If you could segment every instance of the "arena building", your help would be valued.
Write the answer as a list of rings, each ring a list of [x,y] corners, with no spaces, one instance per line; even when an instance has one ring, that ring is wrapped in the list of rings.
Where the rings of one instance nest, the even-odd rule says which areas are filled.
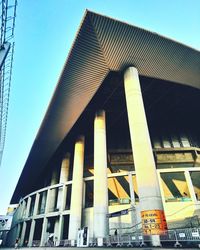
[[[37,243],[43,246],[50,235],[56,240],[69,239],[72,245],[76,244],[78,229],[86,226],[89,230],[89,237],[97,239],[97,244],[101,246],[105,237],[113,235],[116,230],[121,234],[141,229],[144,234],[150,235],[153,245],[159,245],[159,235],[168,228],[196,226],[199,222],[200,188],[200,66],[200,52],[185,45],[144,29],[88,11],[86,11],[63,69],[54,93],[11,200],[11,203],[19,203],[8,238],[8,245],[13,245],[16,238],[20,238],[20,244],[32,246]]]

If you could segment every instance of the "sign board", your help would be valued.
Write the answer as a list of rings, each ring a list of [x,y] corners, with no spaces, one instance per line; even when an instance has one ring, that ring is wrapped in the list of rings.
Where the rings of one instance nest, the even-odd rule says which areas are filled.
[[[15,211],[19,205],[20,204],[10,204],[7,209],[7,213],[5,214],[9,215],[13,215]]]
[[[142,225],[143,233],[147,235],[159,235],[164,233],[167,229],[167,225],[165,217],[164,212],[163,210],[147,210],[145,211],[141,211]]]
[[[126,210],[123,210],[111,213],[107,215],[108,218],[117,217],[128,214],[129,210],[128,212],[128,209],[124,209]]]
[[[192,232],[192,236],[195,237],[199,237],[199,232]]]
[[[6,231],[10,230],[12,222],[12,216],[1,216],[0,214],[0,231]]]
[[[185,233],[179,233],[179,237],[181,238],[185,238]]]
[[[77,242],[77,247],[88,247],[89,245],[89,231],[88,227],[84,227],[83,229],[79,229],[78,231]]]

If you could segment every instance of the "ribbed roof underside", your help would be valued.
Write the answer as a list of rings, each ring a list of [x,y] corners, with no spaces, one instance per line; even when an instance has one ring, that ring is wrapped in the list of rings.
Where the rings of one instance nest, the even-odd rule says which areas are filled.
[[[45,166],[56,150],[62,141],[68,133],[98,89],[110,70],[115,71],[120,71],[130,65],[137,67],[140,75],[188,85],[195,87],[200,88],[200,52],[181,44],[156,34],[128,24],[91,12],[87,11],[82,22],[71,50],[65,64],[50,104],[37,136],[35,140],[20,178],[12,198],[11,202],[17,202],[20,197],[26,194],[26,187],[31,184],[30,179],[33,184],[35,179]]]
[[[111,19],[91,13],[90,16],[106,61],[110,69],[116,71],[121,70],[128,65],[133,65],[138,68],[140,74],[145,76],[162,79],[194,86],[198,86],[200,83],[199,79],[200,69],[200,57],[199,52],[174,41],[165,38],[157,34]]]

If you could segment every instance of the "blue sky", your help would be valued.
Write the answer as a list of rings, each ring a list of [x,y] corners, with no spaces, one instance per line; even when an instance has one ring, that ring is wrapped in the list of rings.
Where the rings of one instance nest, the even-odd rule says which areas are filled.
[[[86,9],[94,11],[164,35],[200,50],[200,0],[88,0],[18,0],[17,16],[15,34],[15,47],[14,64],[11,89],[7,132],[6,141],[2,164],[0,168],[0,214],[5,214],[9,202],[38,130],[50,100],[67,55],[73,41],[82,18]]]

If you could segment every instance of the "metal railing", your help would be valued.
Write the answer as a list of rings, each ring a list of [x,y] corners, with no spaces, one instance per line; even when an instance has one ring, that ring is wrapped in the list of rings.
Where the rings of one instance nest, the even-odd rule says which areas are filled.
[[[39,247],[40,246],[40,242],[42,241],[38,240],[33,240],[32,245],[32,247]]]
[[[162,245],[178,247],[185,246],[198,246],[199,248],[200,242],[200,228],[185,228],[183,229],[169,230],[165,231],[161,236],[160,234],[160,240]],[[149,235],[145,235],[141,232],[138,231],[133,233],[127,234],[108,236],[106,239],[106,246],[114,246],[121,247],[125,246],[129,247],[134,246],[142,246],[151,244],[151,236]]]
[[[178,247],[199,247],[200,249],[200,228],[183,228],[185,229],[168,230],[164,232],[163,233],[160,237],[160,241],[162,246]],[[134,232],[129,234],[115,235],[110,235],[102,240],[105,247],[137,247],[150,246],[151,244],[152,238],[151,240],[151,235],[145,235],[140,231],[136,232]],[[52,241],[50,245],[48,241],[44,245],[44,246],[53,247],[67,247],[76,246],[77,241],[73,241],[72,245],[72,241],[67,239],[62,239],[64,240],[60,240]],[[95,238],[89,238],[89,246],[92,247],[96,247],[97,245],[97,239]],[[32,246],[35,247],[40,245],[40,241],[33,241]]]

